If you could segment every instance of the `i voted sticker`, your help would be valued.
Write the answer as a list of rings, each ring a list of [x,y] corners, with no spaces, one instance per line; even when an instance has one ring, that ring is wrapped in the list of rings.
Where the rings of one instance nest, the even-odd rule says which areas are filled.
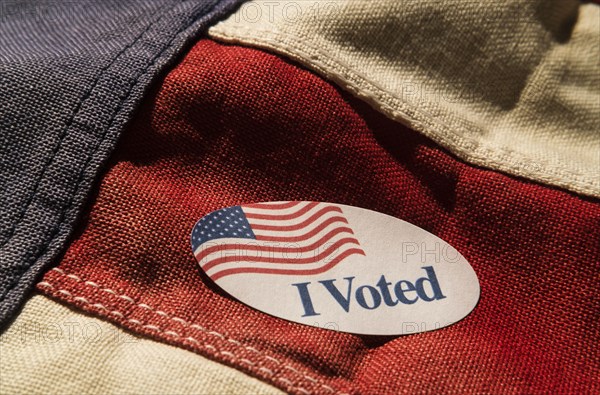
[[[323,202],[291,201],[258,203],[224,208],[213,212],[198,220],[192,232],[192,250],[203,271],[220,287],[239,301],[268,314],[291,321],[322,328],[358,334],[377,335],[402,335],[434,330],[450,325],[464,318],[475,308],[480,296],[480,286],[475,272],[463,256],[450,245],[434,235],[414,225],[391,216],[358,207]]]

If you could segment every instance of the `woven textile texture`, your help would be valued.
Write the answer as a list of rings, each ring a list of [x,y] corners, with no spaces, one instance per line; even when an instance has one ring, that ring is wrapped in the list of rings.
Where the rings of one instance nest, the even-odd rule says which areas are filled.
[[[151,95],[121,141],[84,224],[58,267],[48,272],[37,288],[46,294],[138,333],[209,356],[295,394],[502,393],[583,393],[599,390],[598,315],[600,301],[597,289],[600,255],[600,204],[593,200],[464,164],[425,137],[393,121],[302,68],[262,51],[200,40]],[[481,284],[481,299],[473,313],[455,325],[436,331],[401,337],[361,336],[295,324],[258,312],[229,297],[202,274],[190,248],[190,234],[196,221],[213,210],[246,202],[305,200],[335,202],[371,209],[406,220],[444,239],[464,255],[476,271]]]
[[[0,335],[0,346],[2,353],[0,360],[0,394],[149,394],[200,394],[255,395],[282,394],[277,389],[226,366],[216,363],[194,353],[131,334],[105,321],[76,312],[40,295],[36,295],[25,304],[22,312],[5,332]]]
[[[45,268],[64,250],[65,243],[101,165],[105,161],[148,86],[182,49],[214,20],[233,8],[237,0],[171,1],[59,1],[48,2],[0,1],[0,327],[12,316]]]
[[[457,0],[362,1],[346,0],[324,2],[259,0],[246,3],[232,16],[210,29],[210,37],[224,41],[267,48],[296,60],[338,84],[393,119],[400,121],[429,137],[461,158],[471,163],[595,197],[600,197],[600,77],[598,69],[600,54],[600,6],[591,3],[583,4],[576,0],[505,0],[488,2]]]

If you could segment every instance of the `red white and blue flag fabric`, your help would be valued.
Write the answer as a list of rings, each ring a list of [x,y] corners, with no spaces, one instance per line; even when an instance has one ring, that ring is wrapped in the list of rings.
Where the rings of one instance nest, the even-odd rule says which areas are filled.
[[[598,337],[594,325],[599,310],[600,204],[597,200],[467,164],[428,138],[396,122],[302,68],[266,52],[201,39],[157,87],[123,137],[93,199],[93,204],[56,269],[47,272],[37,290],[92,317],[99,317],[139,335],[191,351],[240,370],[294,395],[433,393],[598,393]],[[340,233],[322,244],[356,236],[368,255],[367,243],[350,213],[331,210],[310,224],[303,222],[320,210],[338,205],[321,203],[295,219],[272,218],[297,213],[307,206],[242,205],[220,211],[226,218],[217,228],[212,210],[242,202],[275,202],[289,197],[310,200],[333,201],[377,211],[411,223],[445,240],[468,259],[481,282],[481,298],[473,313],[459,323],[439,331],[399,337],[366,337],[293,323],[257,310],[224,293],[204,277],[190,249],[190,234],[199,218],[208,217],[197,231],[193,243],[197,255],[210,244],[223,250],[200,260],[211,276],[222,275],[223,282],[240,283],[254,275],[226,275],[225,270],[298,270],[323,267],[326,258],[312,263],[297,262],[316,253],[286,254],[297,263],[248,259],[238,264],[216,260],[231,254],[258,255],[249,249],[223,249],[229,243],[308,248],[336,228]],[[88,366],[105,366],[88,347],[92,342],[78,342],[77,353],[52,352],[54,369],[39,375],[40,342],[24,348],[19,336],[28,331],[18,331],[16,350],[24,350],[20,359],[8,358],[4,347],[1,360],[7,368],[19,363],[31,366],[28,378],[16,380],[4,393],[23,393],[32,388],[44,388],[46,392],[65,393],[74,382],[90,383]],[[139,388],[103,369],[96,389],[107,393]],[[152,364],[131,364],[128,358],[109,364],[133,367],[139,379],[157,383],[165,369],[152,369]],[[331,223],[312,238],[291,242],[265,239],[305,235],[335,217],[346,217],[349,223]],[[280,302],[263,281],[250,282],[275,303]],[[335,282],[342,298],[353,297],[345,280]],[[353,241],[328,256],[331,261],[346,249],[361,248]],[[293,276],[268,275],[273,282],[296,282]],[[291,224],[303,224],[304,229],[280,229]],[[72,348],[67,336],[63,336],[64,351]],[[358,256],[351,256],[334,268],[341,268]],[[228,372],[213,382],[230,381]],[[173,392],[185,393],[179,380]],[[70,377],[65,385],[56,378]],[[58,339],[51,349],[60,351]],[[101,386],[117,382],[118,388]],[[433,259],[428,249],[424,259]]]
[[[339,263],[349,256],[357,254],[365,255],[340,207],[330,203],[288,201],[251,204],[226,208],[212,212],[198,221],[192,233],[192,247],[195,255],[204,271],[214,280],[230,275],[244,273],[256,273],[297,275],[316,274],[326,271]]]

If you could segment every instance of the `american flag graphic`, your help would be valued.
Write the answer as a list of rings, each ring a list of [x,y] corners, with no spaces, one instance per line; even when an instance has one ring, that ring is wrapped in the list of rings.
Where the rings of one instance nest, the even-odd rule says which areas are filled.
[[[297,275],[317,274],[327,271],[351,255],[365,255],[340,207],[327,203],[299,201],[260,203],[229,207],[211,213],[204,217],[196,224],[192,233],[192,248],[197,259],[204,271],[214,280],[230,275],[242,273],[255,273]]]

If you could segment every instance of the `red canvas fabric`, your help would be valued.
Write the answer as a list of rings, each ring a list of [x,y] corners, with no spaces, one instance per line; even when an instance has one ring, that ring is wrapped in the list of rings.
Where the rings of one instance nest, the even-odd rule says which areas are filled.
[[[76,237],[58,268],[48,272],[38,287],[41,292],[157,340],[177,345],[236,367],[294,394],[494,393],[597,393],[600,373],[598,346],[600,211],[599,202],[464,164],[424,137],[392,121],[309,72],[275,56],[260,51],[203,40],[196,44],[146,101],[140,114],[125,134]],[[228,206],[256,201],[307,200],[334,202],[376,210],[406,220],[444,239],[462,253],[473,266],[481,282],[481,299],[473,313],[455,325],[436,331],[397,337],[358,336],[290,323],[254,310],[226,295],[202,274],[190,248],[190,233],[196,221],[207,213]]]

